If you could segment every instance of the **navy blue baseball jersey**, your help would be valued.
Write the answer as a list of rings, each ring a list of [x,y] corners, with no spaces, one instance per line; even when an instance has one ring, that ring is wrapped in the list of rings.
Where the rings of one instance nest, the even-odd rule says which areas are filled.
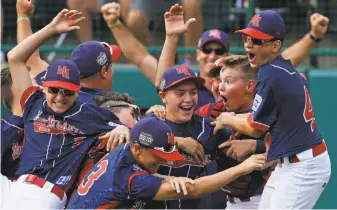
[[[6,119],[2,119],[1,122],[1,173],[11,180],[15,178],[14,177],[15,173],[18,167],[21,154],[24,134],[24,127],[23,118],[20,116],[13,115]]]
[[[77,100],[82,102],[95,104],[92,98],[97,95],[104,95],[104,91],[102,89],[96,88],[90,88],[82,86],[81,87],[81,88],[77,98]]]
[[[130,146],[126,144],[122,144],[102,158],[87,175],[78,188],[68,205],[67,208],[72,209],[78,208],[87,209],[112,209],[116,208],[123,209],[140,209],[144,208],[146,201],[153,199],[164,179],[151,175],[139,165],[136,162],[130,150]]]
[[[205,152],[205,160],[202,162],[196,160],[191,156],[181,151],[185,159],[186,160],[171,162],[173,161],[167,161],[167,163],[159,168],[158,173],[164,175],[174,176],[179,177],[187,177],[193,179],[195,179],[203,175],[205,167],[212,162],[214,156],[215,156],[218,145],[228,140],[231,133],[229,129],[220,131],[215,135],[213,135],[213,130],[214,126],[210,125],[211,120],[199,116],[194,114],[191,120],[186,123],[180,124],[167,120],[166,119],[166,123],[171,127],[174,136],[181,137],[190,137],[196,140],[204,146]],[[200,203],[201,199],[189,199],[185,200],[156,201],[150,201],[146,208],[153,208],[160,209],[164,208],[173,209],[193,209],[198,208]]]
[[[270,132],[272,141],[268,153],[268,161],[296,154],[319,145],[322,141],[322,137],[316,126],[315,116],[306,82],[295,69],[292,65],[289,60],[285,60],[282,56],[278,56],[275,60],[262,66],[259,71],[254,101],[250,111],[253,113],[249,116],[248,120],[251,126],[257,129]]]
[[[225,186],[223,189],[226,189],[227,193],[235,197],[244,198],[248,198],[253,196],[256,194],[260,194],[263,192],[259,189],[263,189],[265,181],[264,176],[268,173],[269,169],[262,171],[254,171],[251,173],[240,177],[234,181]],[[241,163],[228,156],[220,152],[216,162],[218,167],[218,171],[222,171],[230,168],[240,164]],[[256,154],[260,154],[265,152],[264,140],[264,136],[261,138],[257,139]],[[230,139],[233,140],[239,140],[244,141],[247,139],[254,139],[256,138],[234,132]]]
[[[115,119],[113,115],[107,110],[99,109],[94,105],[80,102],[76,100],[73,105],[65,112],[61,114],[54,113],[47,105],[44,94],[37,87],[30,87],[24,93],[22,97],[21,102],[24,112],[23,116],[25,131],[25,142],[19,167],[15,175],[30,174],[34,174],[50,182],[55,184],[64,189],[72,178],[84,155],[96,139],[98,135],[105,133],[115,128],[116,124],[110,121]]]

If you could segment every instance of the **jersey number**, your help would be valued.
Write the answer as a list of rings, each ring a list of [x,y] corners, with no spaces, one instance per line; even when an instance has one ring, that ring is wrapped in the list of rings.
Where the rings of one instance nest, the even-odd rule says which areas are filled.
[[[303,115],[305,120],[305,122],[310,122],[311,126],[311,131],[313,132],[316,127],[316,122],[314,114],[314,111],[311,102],[310,96],[308,91],[306,87],[304,85],[305,97],[305,107]]]
[[[98,163],[98,169],[97,171],[93,171],[88,175],[87,180],[85,183],[83,179],[82,183],[79,185],[78,190],[78,194],[82,196],[86,195],[96,180],[104,173],[105,173],[108,165],[108,160],[104,160]]]

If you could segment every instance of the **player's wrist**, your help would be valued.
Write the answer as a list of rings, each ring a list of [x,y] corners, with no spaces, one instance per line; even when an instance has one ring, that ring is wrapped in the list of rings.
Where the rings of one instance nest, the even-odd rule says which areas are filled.
[[[178,42],[179,40],[179,35],[177,34],[166,34],[166,40],[172,42]]]
[[[317,34],[312,31],[309,33],[310,39],[311,39],[316,42],[320,42],[322,40],[322,36],[317,35]]]
[[[30,23],[30,20],[28,15],[18,15],[17,19],[17,23],[21,21],[26,21]]]
[[[113,29],[117,27],[119,25],[121,25],[121,22],[118,18],[115,22],[111,23],[107,23],[108,28]]]
[[[257,149],[258,140],[250,140],[251,144],[250,150],[251,154],[255,154]]]

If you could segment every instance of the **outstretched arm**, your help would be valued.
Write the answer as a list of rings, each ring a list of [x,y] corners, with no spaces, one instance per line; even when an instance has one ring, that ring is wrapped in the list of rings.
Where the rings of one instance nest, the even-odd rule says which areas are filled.
[[[157,89],[159,89],[160,81],[163,74],[168,68],[172,67],[175,63],[175,57],[179,39],[179,35],[184,33],[187,31],[190,24],[196,21],[196,18],[191,18],[184,23],[183,7],[176,4],[171,7],[169,11],[164,14],[166,34],[165,42],[159,59],[157,72],[155,81],[155,85]]]
[[[17,12],[17,16],[18,20],[17,25],[17,40],[18,44],[31,35],[32,35],[32,29],[30,24],[29,17],[33,14],[34,10],[34,8],[35,0],[17,0],[16,8]],[[47,69],[48,65],[48,63],[41,59],[40,54],[38,48],[30,57],[25,64],[30,67],[30,74],[32,78],[33,78],[41,72]]]
[[[123,23],[119,21],[120,13],[120,5],[114,2],[113,3],[109,3],[102,6],[101,11],[103,15],[104,19],[108,26],[111,32],[114,36],[118,44],[121,48],[125,56],[140,69],[143,74],[153,83],[155,82],[156,73],[157,67],[158,62],[156,58],[150,54],[142,43],[134,37],[132,33],[125,27]]]
[[[165,200],[182,199],[195,198],[202,197],[208,194],[216,191],[237,178],[242,175],[250,173],[251,171],[260,169],[265,167],[266,156],[263,154],[258,155],[254,155],[249,158],[240,164],[236,166],[210,176],[206,176],[196,179],[193,184],[187,183],[186,188],[187,194],[177,193],[171,186],[167,181],[162,183],[153,200]]]
[[[291,63],[295,66],[297,66],[301,64],[310,54],[313,48],[316,47],[316,41],[311,38],[310,39],[310,34],[316,38],[322,38],[325,34],[327,30],[329,21],[330,20],[326,17],[317,13],[316,13],[312,15],[311,15],[310,19],[311,25],[311,31],[307,34],[301,39],[297,42],[283,51],[282,56],[287,59],[290,59]]]
[[[257,138],[261,136],[264,132],[255,128],[251,127],[249,123],[248,118],[245,114],[236,116],[234,113],[224,112],[216,118],[217,119],[210,124],[215,125],[214,132],[215,133],[221,129],[222,129],[228,126],[239,133],[245,134]]]
[[[63,9],[49,24],[42,29],[27,38],[20,43],[8,53],[8,60],[10,67],[11,74],[14,86],[16,87],[16,93],[20,98],[25,90],[33,85],[27,68],[26,63],[29,58],[38,48],[41,44],[49,38],[56,34],[61,33],[68,32],[72,30],[79,29],[78,23],[82,22],[86,18],[82,17],[81,13],[74,10]]]

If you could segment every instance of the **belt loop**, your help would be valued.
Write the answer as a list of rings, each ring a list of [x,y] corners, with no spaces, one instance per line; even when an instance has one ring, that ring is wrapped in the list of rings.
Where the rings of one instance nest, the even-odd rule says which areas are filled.
[[[37,176],[29,174],[28,174],[26,178],[25,179],[26,182],[30,182],[30,183],[34,184],[37,178]]]

